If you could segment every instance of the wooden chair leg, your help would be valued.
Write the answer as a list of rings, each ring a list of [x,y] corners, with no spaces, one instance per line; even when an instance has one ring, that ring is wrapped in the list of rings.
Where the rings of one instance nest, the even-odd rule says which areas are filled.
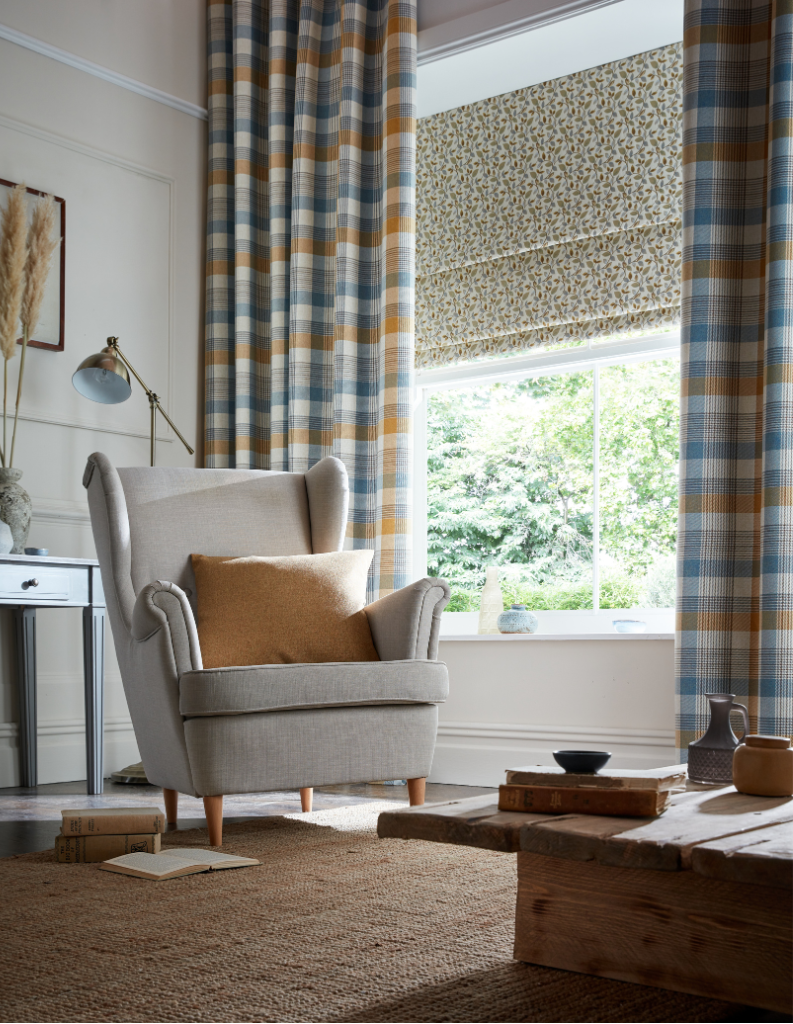
[[[167,824],[176,824],[178,811],[178,791],[164,788],[163,795],[165,806]]]
[[[425,798],[426,778],[407,779],[409,799],[410,806],[420,806],[424,804]]]
[[[203,797],[203,801],[209,834],[209,842],[211,846],[222,846],[223,806],[223,795],[218,796],[207,796]]]
[[[301,806],[302,812],[307,813],[311,812],[313,799],[313,788],[308,787],[300,789]]]

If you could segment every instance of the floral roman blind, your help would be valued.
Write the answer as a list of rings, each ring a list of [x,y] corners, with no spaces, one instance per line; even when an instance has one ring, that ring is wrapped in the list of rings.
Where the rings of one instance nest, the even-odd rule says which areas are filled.
[[[667,330],[680,323],[682,44],[672,45],[419,120],[417,138],[417,292],[416,297],[417,365],[427,367],[587,339]]]

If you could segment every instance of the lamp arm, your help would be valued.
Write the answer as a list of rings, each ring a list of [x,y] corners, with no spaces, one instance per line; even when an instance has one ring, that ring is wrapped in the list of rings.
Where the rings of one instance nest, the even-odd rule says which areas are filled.
[[[109,344],[116,352],[147,394],[149,401],[155,405],[179,438],[188,452],[192,455],[194,451],[185,439],[163,408],[158,397],[145,383],[120,348],[117,338],[109,339]]]
[[[148,397],[152,397],[153,393],[148,387],[132,365],[129,360],[119,347],[117,338],[108,338],[108,346],[114,349],[127,367],[132,373],[146,393]]]
[[[174,431],[185,447],[190,454],[194,454],[194,450],[189,445],[162,406],[158,399],[156,404],[159,411],[163,416]]]

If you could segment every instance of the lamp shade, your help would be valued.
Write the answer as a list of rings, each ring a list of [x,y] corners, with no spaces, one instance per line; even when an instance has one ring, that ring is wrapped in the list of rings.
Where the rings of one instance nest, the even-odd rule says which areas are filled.
[[[131,387],[127,368],[112,348],[108,347],[100,352],[87,358],[79,365],[72,378],[73,384],[77,391],[89,399],[102,404],[117,404],[127,400],[131,394]]]

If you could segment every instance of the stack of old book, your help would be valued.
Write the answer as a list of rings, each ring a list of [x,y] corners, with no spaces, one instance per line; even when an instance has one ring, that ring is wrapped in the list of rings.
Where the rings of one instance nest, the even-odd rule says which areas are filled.
[[[165,815],[159,808],[152,806],[113,808],[67,809],[62,811],[61,833],[56,837],[55,849],[56,861],[63,863],[100,862],[126,854],[137,853],[156,854],[160,852],[160,838],[165,828]]]
[[[673,792],[685,788],[685,764],[648,770],[617,770],[573,775],[556,766],[530,766],[507,771],[507,784],[499,786],[499,810],[538,813],[585,814],[638,817],[657,816],[666,808]]]

